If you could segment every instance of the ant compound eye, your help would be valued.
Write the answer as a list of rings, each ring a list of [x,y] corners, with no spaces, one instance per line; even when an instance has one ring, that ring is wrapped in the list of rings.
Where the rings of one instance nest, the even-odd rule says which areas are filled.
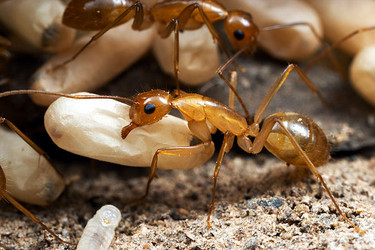
[[[233,33],[234,37],[238,40],[243,40],[245,36],[244,32],[242,30],[238,29],[239,30],[235,30]]]
[[[155,105],[152,103],[147,103],[144,108],[144,112],[147,114],[152,114],[155,110]]]

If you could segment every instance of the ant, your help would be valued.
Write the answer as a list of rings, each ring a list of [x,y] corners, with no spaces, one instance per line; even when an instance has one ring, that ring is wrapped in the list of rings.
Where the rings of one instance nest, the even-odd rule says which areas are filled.
[[[207,150],[208,146],[212,141],[211,136],[217,129],[224,133],[224,138],[218,156],[214,172],[214,180],[211,203],[207,219],[207,226],[210,227],[210,219],[214,206],[217,181],[223,158],[225,153],[229,152],[233,145],[235,137],[240,148],[248,153],[255,154],[259,153],[264,147],[278,158],[289,164],[308,169],[319,179],[341,217],[358,231],[364,234],[365,231],[357,227],[343,214],[341,210],[316,167],[326,164],[330,155],[330,148],[326,137],[323,131],[315,122],[300,114],[292,112],[281,112],[269,115],[260,126],[265,114],[270,103],[292,70],[295,69],[300,76],[313,92],[320,94],[313,83],[307,78],[297,65],[290,64],[273,84],[256,110],[253,121],[247,121],[245,117],[233,109],[211,98],[196,94],[176,93],[172,95],[165,91],[155,90],[138,94],[133,100],[120,97],[72,95],[32,90],[17,90],[0,93],[0,97],[22,94],[43,94],[78,99],[109,98],[128,102],[132,105],[129,111],[130,123],[122,128],[120,136],[124,139],[135,129],[155,123],[163,118],[174,108],[180,112],[188,123],[191,133],[199,139],[200,143],[192,146],[159,148],[155,153],[152,160],[150,172],[144,195],[136,201],[142,200],[148,195],[151,183],[155,177],[159,156],[163,155],[178,156],[188,155],[193,158],[197,153]],[[235,77],[232,77],[232,82],[234,86]],[[234,105],[231,100],[230,106]]]
[[[47,181],[48,187],[41,187],[43,181],[41,179],[33,181],[39,181],[33,191],[38,195],[28,193],[23,194],[24,190],[17,190],[17,187],[12,186],[13,194],[26,202],[41,205],[46,205],[60,194],[65,185],[60,174],[54,169],[48,158],[47,154],[22,132],[11,122],[5,118],[0,117],[0,124],[5,124],[13,131],[39,155],[39,159],[37,161],[38,166],[36,168],[42,168],[46,176],[44,177]],[[1,163],[0,168],[0,199],[3,199],[9,202],[20,211],[28,217],[34,222],[50,233],[53,237],[63,244],[75,245],[77,244],[63,240],[53,232],[35,216],[17,201],[9,192],[11,188],[7,186],[7,179],[12,179],[12,182],[16,182],[17,178],[27,178],[25,171],[21,174],[21,177],[17,176],[16,172],[22,172],[22,169],[17,169],[17,160],[13,161],[5,158],[0,160]],[[8,162],[12,167],[12,178],[8,178],[11,174],[6,171],[11,166],[6,166]],[[33,172],[35,175],[37,171],[42,172],[40,169]],[[27,160],[31,163],[31,157]],[[23,149],[24,153],[28,150]],[[62,189],[60,188],[62,183]]]
[[[163,38],[167,38],[173,31],[174,35],[174,70],[177,92],[180,95],[180,88],[178,79],[179,65],[179,32],[186,30],[195,30],[206,24],[212,36],[214,41],[217,41],[219,45],[227,56],[231,57],[229,52],[213,26],[214,22],[223,21],[224,31],[228,39],[235,50],[245,54],[251,54],[255,49],[257,45],[257,38],[260,32],[275,30],[296,26],[307,26],[324,48],[326,44],[319,36],[311,24],[304,22],[298,22],[271,26],[260,28],[254,23],[253,18],[250,13],[242,11],[228,11],[225,7],[215,0],[195,1],[197,0],[185,1],[176,0],[168,1],[164,1],[148,6],[140,1],[128,0],[129,1],[77,0],[71,0],[66,8],[63,17],[63,23],[68,26],[76,29],[93,31],[100,30],[75,55],[61,64],[54,67],[56,69],[72,61],[88,47],[92,43],[99,38],[110,29],[134,18],[132,26],[133,30],[140,30],[147,29],[154,22],[162,24],[158,34]],[[336,65],[334,58],[330,57],[334,65]]]

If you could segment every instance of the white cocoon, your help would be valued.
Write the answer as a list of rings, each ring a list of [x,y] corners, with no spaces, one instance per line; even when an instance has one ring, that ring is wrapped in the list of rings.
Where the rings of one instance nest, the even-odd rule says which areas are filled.
[[[136,31],[131,28],[132,21],[128,22],[110,30],[84,50],[76,59],[62,67],[52,70],[54,66],[59,65],[69,59],[90,40],[93,34],[89,34],[81,38],[70,48],[54,56],[48,61],[34,74],[31,89],[63,93],[73,93],[83,91],[92,91],[104,85],[140,58],[150,47],[156,34],[156,28],[153,26],[143,31]],[[30,97],[36,104],[47,106],[57,98],[44,95],[34,95]]]
[[[375,25],[375,17],[374,13],[375,9],[375,1],[371,0],[363,0],[359,1],[347,0],[315,0],[306,2],[310,4],[316,9],[322,21],[325,35],[330,42],[335,42],[352,32],[358,29]],[[350,55],[354,55],[364,48],[375,44],[375,31],[370,31],[354,36],[341,45],[340,48]]]
[[[61,51],[72,44],[75,34],[75,30],[62,24],[62,18],[65,7],[63,3],[59,0],[13,0],[11,1],[1,1],[0,6],[0,20],[4,26],[23,40],[39,49],[51,52]]]
[[[363,48],[360,52],[356,54],[350,67],[350,79],[353,86],[360,95],[371,104],[375,107],[375,45]]]
[[[202,28],[195,30],[189,30],[179,33],[179,80],[190,85],[198,85],[206,82],[216,75],[216,69],[218,68],[220,61],[217,46],[213,39],[211,34],[206,26],[202,26]],[[174,77],[174,33],[172,32],[170,36],[164,39],[159,36],[156,37],[153,46],[153,51],[159,64],[164,71],[170,74]]]
[[[108,249],[113,239],[115,234],[115,230],[119,223],[121,219],[121,214],[118,208],[112,205],[105,205],[98,210],[92,219],[89,220],[84,230],[80,240],[77,247],[77,250],[84,250],[88,249],[93,250],[103,250]]]
[[[128,114],[129,110],[129,106],[123,103],[109,99],[82,99],[58,98],[48,109],[45,115],[45,127],[48,133],[56,145],[70,152],[95,159],[124,165],[148,167],[151,165],[152,159],[157,149],[174,146],[189,146],[193,138],[187,126],[187,122],[181,119],[168,115],[158,122],[154,124],[141,127],[132,130],[125,140],[121,138],[121,132],[122,128],[130,123]],[[205,150],[194,155],[176,156],[163,155],[159,157],[158,168],[169,169],[189,169],[200,165],[209,159],[212,155],[214,151],[214,146],[212,142]]]
[[[16,199],[27,203],[39,205],[47,205],[52,202],[61,194],[65,187],[64,181],[62,177],[46,159],[38,153],[20,137],[16,133],[0,127],[0,165],[4,172],[6,179],[6,191]]]

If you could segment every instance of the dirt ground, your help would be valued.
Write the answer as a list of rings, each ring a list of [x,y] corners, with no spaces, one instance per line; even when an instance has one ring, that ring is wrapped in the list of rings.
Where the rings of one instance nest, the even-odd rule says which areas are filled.
[[[346,216],[360,228],[368,232],[363,236],[341,219],[320,183],[308,172],[285,164],[267,154],[252,156],[235,152],[230,154],[226,159],[220,175],[215,209],[211,220],[212,228],[207,227],[206,221],[211,195],[214,160],[192,170],[182,171],[158,170],[159,178],[153,183],[151,193],[145,201],[131,207],[126,202],[141,196],[147,180],[147,169],[137,169],[111,165],[102,163],[91,165],[85,160],[74,163],[63,172],[67,179],[75,179],[58,200],[48,207],[42,208],[26,205],[31,211],[55,232],[70,241],[77,242],[87,221],[102,205],[113,204],[121,210],[122,218],[111,247],[115,249],[252,249],[263,248],[342,249],[373,249],[375,245],[375,218],[374,214],[375,182],[375,148],[344,157],[335,157],[324,167],[319,170]],[[67,245],[62,245],[10,205],[2,202],[0,220],[1,246],[5,249],[72,249]]]

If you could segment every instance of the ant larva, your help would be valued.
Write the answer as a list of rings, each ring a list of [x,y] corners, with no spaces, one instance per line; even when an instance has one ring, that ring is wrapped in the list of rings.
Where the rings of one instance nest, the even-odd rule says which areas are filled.
[[[77,246],[77,250],[98,249],[108,249],[113,239],[115,234],[115,230],[119,223],[121,219],[121,214],[118,208],[112,205],[105,205],[100,208],[93,217],[88,221]]]
[[[121,136],[124,140],[129,137],[139,129],[155,123],[160,120],[170,112],[172,108],[178,109],[187,122],[191,133],[199,139],[201,143],[191,146],[179,146],[160,148],[156,150],[152,159],[150,173],[145,192],[140,201],[148,195],[151,183],[155,176],[158,165],[159,157],[166,155],[173,157],[187,156],[194,158],[197,153],[201,153],[212,143],[211,136],[217,129],[224,133],[224,139],[218,156],[214,173],[214,182],[212,192],[212,198],[207,219],[207,226],[210,227],[210,218],[214,208],[217,180],[224,155],[232,148],[235,137],[240,148],[251,154],[258,154],[264,147],[280,159],[297,167],[309,169],[319,180],[328,194],[337,211],[344,220],[359,232],[364,233],[366,232],[354,225],[343,213],[334,198],[324,180],[315,167],[326,165],[330,155],[329,145],[325,134],[315,122],[300,114],[292,112],[281,112],[273,114],[265,118],[262,126],[260,125],[271,101],[278,91],[291,71],[295,69],[300,76],[311,89],[316,89],[314,85],[296,65],[290,64],[274,83],[265,96],[256,111],[252,122],[248,122],[241,114],[211,98],[196,94],[182,94],[175,96],[161,90],[155,90],[139,94],[132,100],[126,98],[105,96],[87,96],[81,95],[77,96],[39,91],[23,90],[0,93],[0,97],[22,94],[39,94],[52,95],[78,99],[111,98],[131,103],[131,107],[129,111],[130,123],[121,129]],[[318,90],[314,91],[319,94]]]
[[[41,149],[15,126],[12,122],[0,116],[0,123],[8,126],[13,132],[9,132],[1,128],[0,131],[1,138],[0,143],[0,199],[4,199],[10,203],[16,208],[44,229],[60,242],[65,244],[74,245],[77,244],[63,240],[52,231],[34,215],[17,201],[18,200],[32,204],[40,205],[44,206],[52,202],[61,194],[65,187],[64,181],[61,175],[54,168],[50,162],[45,152]]]
[[[111,28],[128,21],[133,18],[134,20],[132,26],[133,30],[143,30],[149,28],[153,22],[161,24],[159,31],[159,35],[163,38],[169,37],[173,32],[175,41],[174,44],[174,74],[176,82],[177,93],[181,93],[178,79],[179,67],[179,32],[186,30],[194,30],[199,28],[204,25],[208,28],[213,38],[219,45],[228,57],[231,54],[213,26],[214,22],[223,21],[223,25],[226,36],[235,50],[247,54],[251,54],[257,45],[257,37],[260,32],[282,29],[297,26],[304,26],[309,28],[314,36],[324,48],[326,44],[319,36],[316,30],[310,23],[302,22],[274,25],[260,28],[255,24],[251,15],[244,11],[229,11],[223,5],[216,1],[181,1],[177,0],[171,1],[164,1],[148,5],[140,1],[105,1],[79,0],[72,0],[67,6],[63,16],[63,23],[68,26],[76,29],[85,30],[100,30],[74,55],[69,59],[55,66],[53,70],[67,64],[76,58],[92,43],[98,39]]]

